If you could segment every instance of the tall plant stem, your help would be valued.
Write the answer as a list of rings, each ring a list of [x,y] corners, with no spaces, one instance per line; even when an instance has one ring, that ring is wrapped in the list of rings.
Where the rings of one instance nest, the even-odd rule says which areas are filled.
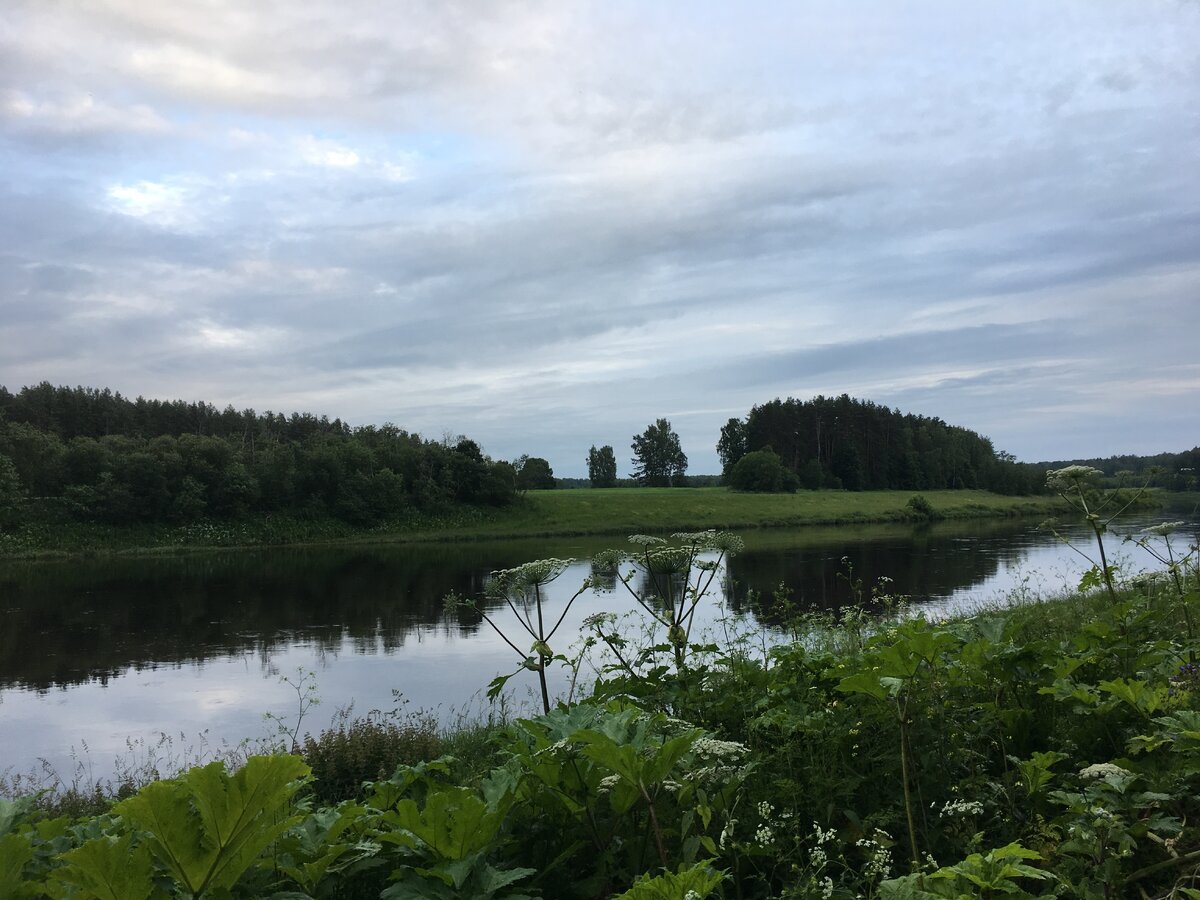
[[[644,785],[639,781],[638,787],[643,797],[647,803],[649,815],[655,840],[657,851],[662,865],[665,869],[669,869],[669,863],[663,841],[662,832],[658,819],[653,799],[649,795]]]
[[[538,674],[543,703],[544,711],[547,715],[550,711],[550,704],[547,681],[545,673],[547,658],[541,650],[538,650]],[[540,589],[540,585],[534,585],[538,628],[537,639],[540,645],[544,645],[546,640],[543,617],[542,601]]]
[[[908,699],[906,694],[903,704],[896,702],[899,710],[900,738],[900,756],[901,760],[903,793],[913,871],[919,870],[920,860],[913,809],[910,782],[908,745],[906,724]]]
[[[1087,521],[1094,532],[1098,547],[1101,565],[1101,574],[1105,584],[1111,601],[1116,604],[1117,600],[1109,566],[1107,562],[1106,552],[1103,537],[1103,530],[1099,522],[1099,516],[1090,510],[1081,485],[1075,485]]]

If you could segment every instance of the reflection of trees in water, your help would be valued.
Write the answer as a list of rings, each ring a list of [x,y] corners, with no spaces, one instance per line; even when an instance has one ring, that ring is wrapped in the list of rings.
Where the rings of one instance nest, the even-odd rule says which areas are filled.
[[[441,599],[449,592],[479,596],[489,570],[514,563],[459,546],[452,548],[407,548],[403,550],[347,552],[289,551],[183,558],[91,561],[85,564],[27,565],[0,573],[0,688],[15,686],[39,689],[111,678],[130,666],[139,669],[193,663],[218,657],[257,654],[268,668],[271,653],[302,641],[320,654],[397,652],[408,641],[429,632],[473,634],[476,624],[447,619]]]
[[[326,550],[316,549],[4,565],[0,570],[0,688],[18,686],[42,689],[112,677],[126,669],[184,665],[225,656],[258,655],[268,667],[271,654],[296,643],[307,643],[319,653],[391,653],[428,634],[474,635],[479,621],[444,614],[442,598],[450,592],[481,598],[488,572],[547,555],[547,544],[517,543],[509,545],[456,545]],[[991,577],[1004,557],[1014,553],[1015,525],[974,538],[960,525],[921,530],[891,529],[882,540],[862,531],[837,532],[810,544],[746,552],[731,562],[726,597],[733,610],[745,610],[748,589],[760,595],[752,611],[771,622],[771,594],[781,582],[793,591],[793,601],[802,608],[837,609],[851,599],[841,558],[848,557],[867,592],[880,576],[893,577],[895,590],[918,597],[941,596]],[[642,571],[631,586],[649,598],[661,592]],[[626,590],[611,577],[603,585],[620,597]]]
[[[774,594],[781,584],[790,592],[790,599],[796,609],[839,613],[841,607],[870,599],[873,592],[905,595],[916,602],[933,597],[946,596],[959,589],[978,585],[995,576],[1003,559],[1012,553],[1011,547],[994,539],[965,538],[954,533],[941,535],[929,529],[915,529],[909,536],[885,541],[860,541],[839,545],[750,551],[730,561],[726,600],[736,612],[749,607],[766,622],[773,619]]]

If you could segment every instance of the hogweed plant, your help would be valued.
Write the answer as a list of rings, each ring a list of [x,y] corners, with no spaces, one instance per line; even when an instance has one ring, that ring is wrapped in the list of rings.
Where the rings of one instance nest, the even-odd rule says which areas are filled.
[[[530,562],[511,569],[493,571],[487,583],[482,601],[474,601],[451,594],[443,601],[448,611],[462,606],[478,614],[521,659],[521,667],[517,672],[495,678],[489,686],[488,697],[493,700],[503,689],[508,680],[523,670],[535,672],[538,677],[544,713],[549,713],[551,707],[546,672],[548,664],[556,659],[569,663],[565,656],[556,655],[550,645],[575,601],[592,586],[592,578],[586,578],[566,603],[554,624],[548,627],[546,587],[560,577],[575,560],[549,558]],[[488,600],[504,603],[512,613],[515,622],[532,640],[529,650],[524,652],[488,612],[485,604]]]
[[[640,607],[664,630],[672,651],[677,673],[684,669],[696,612],[701,602],[710,592],[723,563],[744,548],[742,539],[730,533],[711,531],[673,534],[674,545],[661,538],[644,535],[633,535],[628,540],[642,549],[631,553],[607,551],[593,559],[594,568],[616,574],[616,579]],[[639,570],[645,577],[645,588],[640,590],[633,586]],[[619,570],[626,561],[634,566],[622,575]]]
[[[521,659],[521,668],[511,674],[497,677],[489,684],[488,698],[495,699],[508,681],[523,669],[537,673],[544,712],[551,708],[546,669],[555,659],[573,668],[572,689],[585,651],[602,641],[619,661],[619,667],[637,678],[639,665],[658,645],[630,660],[622,655],[625,639],[608,631],[615,618],[603,613],[585,620],[586,635],[577,659],[554,653],[550,645],[576,600],[588,590],[615,590],[620,583],[650,619],[653,631],[664,628],[677,673],[684,670],[697,608],[712,589],[723,562],[743,548],[743,540],[731,534],[711,531],[673,534],[674,544],[656,536],[634,535],[628,540],[642,549],[638,551],[603,550],[591,560],[592,570],[564,605],[550,626],[545,587],[560,577],[575,560],[553,558],[529,562],[515,568],[492,572],[481,600],[474,600],[450,594],[443,600],[447,609],[465,608],[480,616]],[[506,605],[518,627],[533,641],[528,651],[522,650],[516,639],[488,610],[498,604]],[[634,585],[639,573],[644,577],[642,583]]]
[[[1081,588],[1104,585],[1114,605],[1117,599],[1113,576],[1116,569],[1108,563],[1104,537],[1113,521],[1137,502],[1145,492],[1145,484],[1128,499],[1114,491],[1102,496],[1095,490],[1095,480],[1104,473],[1097,468],[1081,465],[1072,465],[1047,472],[1047,487],[1056,492],[1071,508],[1080,513],[1093,532],[1099,553],[1099,562],[1093,559],[1057,530],[1055,521],[1051,519],[1043,523],[1056,537],[1092,564],[1092,568],[1084,577]],[[1122,500],[1126,500],[1119,508],[1113,509]]]
[[[1194,544],[1189,546],[1185,554],[1177,553],[1172,543],[1170,536],[1185,526],[1185,521],[1163,523],[1144,529],[1138,537],[1127,536],[1126,541],[1131,540],[1163,566],[1172,586],[1186,625],[1189,642],[1189,661],[1194,665],[1196,661],[1195,645],[1196,631],[1190,607],[1200,593],[1200,563],[1198,559],[1200,548]],[[1162,539],[1161,547],[1156,539]]]

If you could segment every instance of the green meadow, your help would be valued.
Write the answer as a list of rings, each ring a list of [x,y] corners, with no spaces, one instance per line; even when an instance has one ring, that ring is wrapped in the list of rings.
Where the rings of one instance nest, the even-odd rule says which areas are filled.
[[[167,523],[120,526],[81,522],[30,523],[0,531],[0,558],[85,553],[155,553],[212,548],[391,542],[426,542],[585,535],[623,535],[640,532],[660,534],[709,529],[750,529],[897,522],[928,519],[930,515],[908,506],[914,496],[925,497],[934,518],[972,518],[1046,515],[1059,507],[1057,497],[1004,496],[976,490],[908,491],[803,491],[792,494],[739,493],[722,488],[633,488],[529,491],[504,509],[461,505],[426,514],[409,508],[377,526],[359,527],[326,516],[254,515],[238,520],[214,520],[172,525]]]
[[[787,494],[738,493],[721,487],[688,489],[639,487],[598,490],[529,491],[514,508],[486,521],[423,531],[421,537],[520,536],[575,534],[624,534],[641,531],[658,533],[682,530],[766,528],[904,521],[915,518],[907,503],[917,492],[901,491],[816,491]],[[1058,498],[1007,497],[983,491],[945,490],[922,493],[938,516],[946,518],[998,517],[1043,514],[1055,507]]]

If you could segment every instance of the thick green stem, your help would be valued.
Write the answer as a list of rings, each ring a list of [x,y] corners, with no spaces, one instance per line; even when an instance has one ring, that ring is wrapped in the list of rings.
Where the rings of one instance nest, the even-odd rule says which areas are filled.
[[[666,869],[670,868],[663,840],[662,831],[659,824],[654,803],[644,785],[639,782],[638,786],[643,797],[646,800],[656,845],[661,864]]]
[[[547,715],[550,711],[550,703],[548,691],[548,687],[545,673],[546,661],[547,658],[539,655],[539,659],[538,674],[540,685],[544,711]]]
[[[900,729],[900,753],[901,761],[903,794],[909,837],[912,866],[913,871],[918,871],[920,866],[920,858],[917,839],[910,784],[909,761],[906,720],[908,701],[907,695],[902,706],[898,701]]]

